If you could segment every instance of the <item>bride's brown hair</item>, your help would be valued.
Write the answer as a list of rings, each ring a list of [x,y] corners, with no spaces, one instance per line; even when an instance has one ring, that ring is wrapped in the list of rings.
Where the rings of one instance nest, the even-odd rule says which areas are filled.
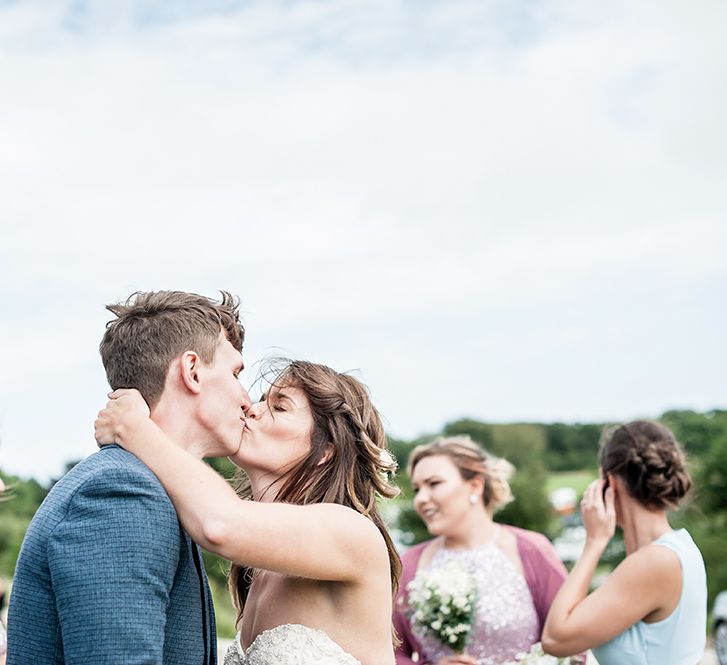
[[[378,528],[387,546],[390,563],[392,598],[396,595],[401,568],[401,562],[377,506],[377,497],[394,498],[400,491],[387,479],[396,469],[395,458],[388,452],[385,432],[379,415],[362,383],[353,377],[323,365],[302,361],[281,361],[273,371],[275,377],[266,381],[276,387],[295,387],[303,391],[309,401],[313,418],[310,451],[286,475],[274,501],[300,505],[323,503],[335,503],[350,507],[370,519]],[[250,568],[232,563],[229,578],[229,586],[240,621],[251,582]],[[244,499],[252,499],[252,491],[246,474],[241,471],[236,478],[238,495]],[[327,455],[327,462],[319,463]]]

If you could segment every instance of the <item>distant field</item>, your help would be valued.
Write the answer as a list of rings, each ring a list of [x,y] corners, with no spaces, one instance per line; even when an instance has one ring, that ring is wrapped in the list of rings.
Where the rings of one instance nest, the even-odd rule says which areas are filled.
[[[574,489],[579,497],[580,497],[590,482],[596,478],[596,472],[585,470],[587,471],[561,472],[551,473],[546,482],[546,494],[558,488],[566,487]]]

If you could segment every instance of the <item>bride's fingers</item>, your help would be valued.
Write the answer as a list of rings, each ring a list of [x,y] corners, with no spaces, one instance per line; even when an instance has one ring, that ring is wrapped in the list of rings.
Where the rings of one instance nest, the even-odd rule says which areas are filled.
[[[117,408],[121,408],[141,411],[148,415],[151,413],[148,405],[141,393],[135,389],[119,389],[109,394],[111,399],[107,406],[113,405]]]
[[[125,395],[136,396],[143,399],[143,397],[138,389],[134,388],[118,388],[108,393],[109,397],[117,398],[117,397]]]
[[[108,444],[115,442],[112,430],[106,426],[95,424],[94,429],[94,437],[98,445],[100,446]]]
[[[112,395],[131,394],[137,393],[135,394],[140,394],[136,388],[130,387],[122,387],[115,389],[110,393],[108,394]]]

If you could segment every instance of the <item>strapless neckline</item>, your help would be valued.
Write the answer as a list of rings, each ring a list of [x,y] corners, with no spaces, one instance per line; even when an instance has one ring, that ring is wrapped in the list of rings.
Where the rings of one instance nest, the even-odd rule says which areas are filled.
[[[270,664],[289,665],[361,665],[361,663],[330,638],[325,632],[299,624],[283,624],[259,633],[245,651],[241,645],[239,632],[225,657],[225,665],[266,665]]]

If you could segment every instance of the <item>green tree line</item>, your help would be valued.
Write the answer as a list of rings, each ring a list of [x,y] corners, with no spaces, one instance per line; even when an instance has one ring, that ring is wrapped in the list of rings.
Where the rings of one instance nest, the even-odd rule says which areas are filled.
[[[546,533],[553,538],[558,527],[546,495],[545,485],[548,475],[555,472],[590,470],[596,474],[598,446],[603,424],[529,423],[495,424],[467,419],[448,423],[440,432],[411,441],[390,439],[390,446],[399,463],[398,481],[403,493],[394,503],[396,510],[386,511],[391,516],[391,527],[407,537],[410,542],[417,542],[427,537],[426,531],[411,507],[411,490],[405,471],[408,455],[415,445],[429,441],[438,435],[467,434],[493,454],[507,458],[517,469],[511,485],[516,499],[495,517],[501,521]],[[727,410],[716,410],[704,413],[682,410],[663,413],[659,420],[671,428],[688,453],[695,487],[688,505],[673,516],[673,526],[686,526],[702,550],[707,568],[710,604],[718,591],[727,589],[727,487]],[[8,489],[0,503],[0,576],[12,577],[23,536],[32,517],[53,483],[43,485],[32,479],[21,479],[0,473]],[[207,553],[205,559],[217,603],[221,608],[221,635],[232,631],[234,616],[225,591],[227,563]],[[226,477],[231,478],[235,468],[226,460],[211,460],[211,464]]]
[[[496,515],[496,520],[555,536],[559,527],[546,496],[545,481],[550,473],[588,470],[597,474],[597,455],[603,424],[490,424],[473,420],[460,420],[446,425],[438,435],[467,434],[493,454],[504,457],[514,464],[517,470],[511,484],[515,500]],[[716,410],[703,413],[686,410],[675,410],[663,413],[659,420],[670,428],[687,452],[694,488],[684,507],[671,516],[673,527],[687,527],[703,553],[707,570],[710,606],[718,591],[727,589],[727,457],[727,410]],[[405,476],[400,475],[401,507],[392,526],[409,535],[412,542],[418,542],[429,536],[411,507],[411,488]],[[391,445],[401,469],[405,469],[409,453],[414,446],[433,439],[435,435],[412,441],[391,440]]]

